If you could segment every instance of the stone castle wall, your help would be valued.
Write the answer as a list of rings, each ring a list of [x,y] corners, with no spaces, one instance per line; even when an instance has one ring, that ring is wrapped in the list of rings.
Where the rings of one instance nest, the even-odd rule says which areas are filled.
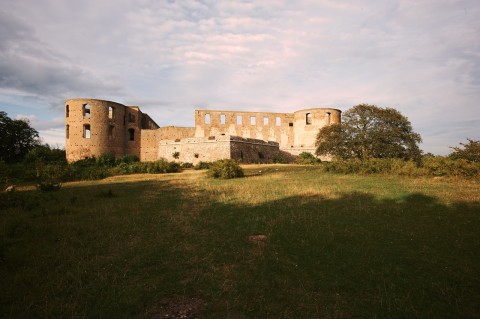
[[[243,163],[266,163],[270,162],[279,155],[278,143],[272,142],[266,142],[262,140],[251,139],[247,139],[235,136],[223,135],[218,136],[189,138],[178,140],[161,140],[159,147],[158,158],[164,158],[169,161],[188,162],[195,164],[201,161],[208,162],[214,161],[220,159],[229,158],[237,160]],[[179,157],[174,158],[174,154]]]
[[[92,99],[70,99],[65,102],[66,136],[66,156],[68,161],[71,162],[90,157],[97,157],[104,154],[113,154],[118,157],[125,155],[132,155],[141,156],[141,146],[142,134],[153,129],[158,129],[158,125],[147,115],[142,113],[138,107],[132,106],[127,106],[111,101]]]
[[[233,158],[247,162],[266,162],[279,155],[289,159],[305,151],[314,153],[316,136],[321,127],[341,122],[341,110],[329,108],[313,108],[301,110],[291,113],[250,112],[205,110],[195,110],[195,127],[178,127],[172,126],[160,127],[146,114],[141,112],[138,106],[126,106],[115,102],[93,99],[71,99],[65,101],[66,135],[66,154],[69,162],[110,153],[116,156],[136,155],[143,161],[153,161],[163,157],[169,160],[173,160],[172,154],[176,151],[180,152],[180,161],[187,162],[210,161],[223,158]]]

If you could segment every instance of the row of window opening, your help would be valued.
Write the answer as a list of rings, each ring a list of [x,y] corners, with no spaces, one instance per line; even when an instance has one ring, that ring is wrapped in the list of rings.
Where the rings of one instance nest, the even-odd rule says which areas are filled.
[[[82,113],[84,117],[90,117],[91,113],[91,106],[88,104],[83,104],[82,109]],[[108,118],[112,121],[115,117],[115,111],[114,107],[110,106],[108,108]],[[134,114],[130,113],[128,113],[128,119],[129,123],[135,123],[136,118]],[[69,117],[70,110],[69,109],[69,105],[66,105],[66,117]],[[124,117],[124,125],[126,121]]]
[[[90,139],[91,137],[91,126],[90,124],[86,124],[84,125],[83,126],[83,130],[82,137],[86,139]],[[115,126],[111,125],[110,124],[108,131],[108,138],[112,140],[115,134]],[[135,130],[134,128],[130,128],[129,130],[128,128],[128,137],[130,141],[134,141],[135,139]],[[66,124],[66,138],[69,139],[70,131],[70,126]]]
[[[241,115],[237,115],[236,118],[236,124],[239,125],[243,125],[243,116]],[[210,124],[211,122],[211,115],[207,113],[204,118],[204,123],[206,124]],[[222,125],[226,124],[226,115],[224,114],[220,114],[220,124]],[[257,117],[255,116],[250,116],[250,125],[256,125]],[[277,126],[281,126],[281,118],[276,116],[275,121],[275,125]],[[269,117],[265,116],[263,118],[263,125],[268,125],[269,123]]]
[[[306,113],[305,118],[305,124],[307,125],[311,125],[312,123],[312,114],[310,113]],[[236,124],[239,125],[243,125],[243,116],[241,115],[237,115],[236,120]],[[206,124],[210,124],[211,122],[211,118],[210,114],[206,113],[204,119],[204,123]],[[220,114],[220,124],[222,125],[226,124],[226,115],[224,114]],[[257,117],[255,116],[250,116],[250,125],[256,125],[256,121]],[[265,126],[269,124],[269,117],[264,115],[263,120],[263,125]],[[277,126],[281,126],[281,118],[276,116],[275,121],[275,125]],[[329,112],[328,112],[326,113],[327,117],[328,121],[329,121],[331,113]],[[293,126],[293,124],[289,122],[289,126]]]

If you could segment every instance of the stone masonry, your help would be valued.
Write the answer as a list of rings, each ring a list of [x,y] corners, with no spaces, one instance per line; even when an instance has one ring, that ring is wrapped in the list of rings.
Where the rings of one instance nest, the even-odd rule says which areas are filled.
[[[164,158],[169,161],[188,162],[195,164],[201,161],[212,161],[225,158],[231,158],[246,163],[270,162],[275,158],[280,156],[290,161],[303,151],[314,154],[316,137],[320,128],[341,121],[341,110],[329,108],[313,108],[300,110],[293,113],[252,112],[236,111],[195,110],[195,127],[180,127],[172,126],[160,127],[136,106],[126,106],[115,102],[93,99],[71,99],[65,101],[66,135],[66,148],[67,160],[71,162],[90,157],[110,153],[116,156],[135,155],[142,161],[152,161]]]

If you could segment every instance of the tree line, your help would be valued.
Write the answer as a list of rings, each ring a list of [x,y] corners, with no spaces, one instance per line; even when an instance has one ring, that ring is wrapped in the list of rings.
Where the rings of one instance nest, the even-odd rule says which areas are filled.
[[[451,153],[432,164],[433,154],[424,154],[418,145],[422,140],[420,134],[415,132],[409,120],[397,110],[392,108],[384,108],[367,104],[361,104],[355,106],[343,113],[341,124],[334,124],[320,129],[316,139],[316,156],[330,156],[333,161],[324,167],[328,171],[359,172],[363,171],[386,172],[386,167],[398,167],[400,162],[390,161],[381,163],[377,160],[397,160],[414,163],[418,167],[424,165],[451,167],[454,171],[457,167],[462,171],[474,172],[460,175],[472,175],[476,176],[480,169],[469,164],[480,164],[480,141],[468,138],[466,142],[452,148]],[[0,178],[9,175],[39,175],[48,171],[53,166],[68,166],[65,155],[65,150],[54,148],[40,142],[38,133],[27,120],[9,118],[6,112],[0,111]],[[159,163],[155,169],[147,165],[135,164],[129,158],[121,159],[116,159],[110,154],[106,154],[100,158],[77,163],[69,168],[70,178],[81,178],[87,170],[89,175],[104,176],[91,168],[93,164],[102,167],[107,167],[106,159],[115,162],[120,168],[129,170],[133,172],[147,170],[164,170],[173,164]],[[320,160],[311,154],[301,154],[298,162],[304,164],[319,164]],[[448,164],[445,159],[458,162]]]

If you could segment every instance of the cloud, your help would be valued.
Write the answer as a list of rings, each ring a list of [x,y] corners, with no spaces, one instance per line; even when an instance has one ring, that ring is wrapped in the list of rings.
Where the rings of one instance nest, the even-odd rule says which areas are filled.
[[[47,102],[56,107],[61,103],[66,95],[80,95],[114,94],[120,92],[123,88],[117,79],[113,78],[108,79],[106,75],[100,76],[95,74],[86,68],[77,65],[67,57],[51,48],[45,43],[36,38],[34,29],[13,15],[0,11],[0,33],[2,40],[0,47],[0,87],[4,90],[14,90],[20,92],[25,92],[29,95],[40,100]]]
[[[252,1],[152,1],[148,0],[62,1],[5,0],[0,18],[0,101],[17,113],[32,114],[47,124],[45,105],[57,106],[49,118],[62,117],[61,100],[74,97],[91,97],[138,105],[161,125],[193,125],[193,111],[195,107],[219,109],[291,112],[304,107],[335,107],[344,110],[362,102],[397,108],[411,120],[415,129],[425,136],[424,146],[429,149],[448,151],[446,144],[455,144],[469,134],[480,139],[473,123],[461,119],[479,120],[476,102],[480,99],[480,43],[477,39],[480,31],[480,7],[475,0],[440,2],[431,0],[374,2],[366,1],[301,0],[294,2],[278,0]],[[459,120],[458,125],[450,122],[452,116]],[[36,114],[33,108],[41,109],[44,114]]]
[[[50,120],[44,120],[40,119],[37,115],[32,114],[28,115],[21,114],[17,114],[14,119],[21,120],[25,120],[30,123],[30,125],[36,129],[37,130],[41,130],[56,129],[63,128],[65,125],[65,119],[62,117],[56,117]]]

